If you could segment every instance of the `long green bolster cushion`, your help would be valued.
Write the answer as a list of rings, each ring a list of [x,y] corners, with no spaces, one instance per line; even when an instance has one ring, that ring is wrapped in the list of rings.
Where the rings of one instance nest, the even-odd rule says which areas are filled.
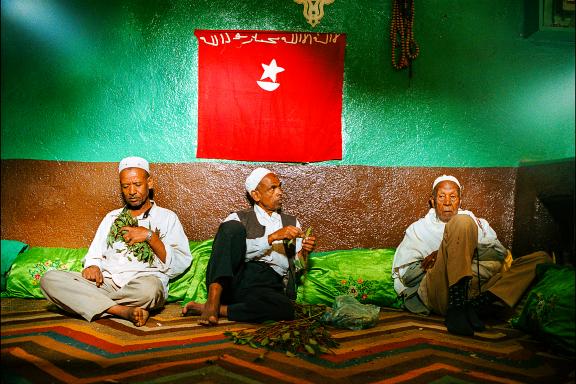
[[[24,252],[19,254],[14,261],[8,273],[6,291],[1,293],[1,297],[41,298],[44,297],[40,289],[39,280],[48,270],[82,271],[82,259],[87,252],[88,248],[61,248],[39,247],[32,247]]]
[[[575,271],[573,267],[553,264],[541,264],[536,267],[536,284],[530,289],[521,313],[510,321],[512,326],[532,334],[537,338],[542,340],[555,349],[561,352],[572,356],[576,355],[575,295]]]
[[[310,254],[310,270],[302,279],[302,284],[298,289],[298,301],[304,303],[332,305],[336,296],[343,294],[351,294],[361,303],[400,308],[401,304],[394,291],[390,272],[394,249],[354,249]],[[87,248],[70,249],[64,248],[33,247],[17,256],[8,274],[6,291],[1,293],[1,297],[43,298],[39,285],[39,281],[46,271],[53,269],[76,271],[81,271],[83,258],[87,252]],[[213,239],[199,242],[190,241],[190,247],[193,258],[191,265],[183,274],[170,281],[167,302],[182,301],[183,305],[190,301],[205,303],[207,296],[207,291],[205,283],[206,268],[211,254]]]
[[[184,300],[184,302],[191,301],[188,297],[190,295],[196,298],[206,300],[206,294],[205,276],[207,264],[211,254],[213,239],[209,239],[201,242],[190,242],[190,248],[192,256],[192,262],[189,268],[182,274],[175,279],[171,280],[169,284],[169,291],[167,301],[172,302]]]
[[[402,303],[395,292],[391,275],[392,265],[395,249],[353,249],[351,250],[339,250],[311,254],[308,261],[308,271],[302,278],[302,283],[298,288],[297,301],[301,303],[332,305],[336,297],[340,295],[350,295],[356,298],[360,303],[395,308],[402,308]]]
[[[8,272],[14,261],[19,254],[27,249],[28,245],[19,241],[13,240],[3,239],[0,246],[1,254],[0,260],[1,262],[1,274],[0,291],[5,291],[6,287],[7,279]]]
[[[205,281],[208,262],[210,258],[212,249],[213,238],[198,246],[193,255],[194,259],[190,269],[191,279],[190,279],[185,293],[183,299],[182,306],[191,301],[202,303],[206,302],[207,298],[207,290]]]
[[[43,298],[39,283],[41,277],[48,271],[54,269],[72,271],[81,271],[83,259],[89,248],[64,248],[42,247],[32,247],[16,256],[7,274],[6,283],[6,290],[1,293],[1,297],[39,298]],[[198,262],[196,258],[202,259],[205,253],[210,255],[212,240],[205,241],[190,241],[189,243],[193,259],[191,266],[182,274],[169,282],[169,292],[168,301],[175,301],[182,300],[190,285],[195,284],[194,267]]]

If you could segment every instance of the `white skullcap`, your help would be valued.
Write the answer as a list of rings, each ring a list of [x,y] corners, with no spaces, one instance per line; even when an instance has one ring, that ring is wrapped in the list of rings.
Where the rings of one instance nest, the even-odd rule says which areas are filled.
[[[251,191],[255,190],[262,179],[267,175],[273,172],[265,168],[260,167],[253,170],[250,174],[246,179],[245,184],[246,191],[247,191],[250,195]]]
[[[118,169],[119,173],[123,170],[127,168],[139,168],[143,169],[147,172],[150,173],[148,161],[146,159],[139,157],[133,156],[131,157],[127,157],[121,160],[119,164]]]
[[[442,175],[435,179],[434,183],[433,184],[433,191],[437,185],[441,182],[445,181],[449,181],[453,182],[458,185],[459,189],[461,189],[461,187],[460,183],[456,177],[449,175]]]

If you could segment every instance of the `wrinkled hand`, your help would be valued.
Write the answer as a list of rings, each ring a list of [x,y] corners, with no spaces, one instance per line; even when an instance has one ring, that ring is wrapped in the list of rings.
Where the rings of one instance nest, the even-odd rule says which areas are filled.
[[[437,258],[437,251],[435,251],[429,255],[422,260],[421,265],[424,270],[427,270],[433,267]]]
[[[302,250],[303,250],[308,253],[312,252],[314,249],[316,245],[316,240],[315,236],[309,236],[305,238],[304,237],[302,244]]]
[[[299,237],[303,237],[304,234],[301,229],[295,226],[286,226],[274,232],[268,236],[268,243],[271,244],[275,241],[280,240],[289,240],[294,239]]]
[[[99,267],[98,267],[94,265],[86,268],[82,271],[82,276],[86,279],[90,281],[94,281],[95,282],[97,287],[101,286],[103,282],[103,276],[101,271]]]
[[[128,245],[133,245],[133,244],[145,241],[148,234],[148,229],[141,226],[137,227],[133,227],[125,226],[120,229],[125,232],[123,235],[124,240],[126,241]]]

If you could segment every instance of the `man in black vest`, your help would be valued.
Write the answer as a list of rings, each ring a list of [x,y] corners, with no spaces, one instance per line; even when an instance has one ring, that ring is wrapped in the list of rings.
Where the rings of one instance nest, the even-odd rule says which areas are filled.
[[[315,245],[315,236],[305,236],[296,217],[280,213],[283,194],[280,180],[273,172],[264,168],[256,168],[247,178],[245,184],[246,190],[254,204],[251,209],[230,214],[220,226],[214,240],[212,252],[207,268],[206,281],[209,296],[205,304],[190,302],[182,309],[182,314],[200,314],[199,323],[205,325],[216,325],[220,316],[233,321],[254,322],[263,322],[267,320],[292,320],[294,316],[294,308],[291,300],[295,300],[296,269],[299,262],[305,261]]]

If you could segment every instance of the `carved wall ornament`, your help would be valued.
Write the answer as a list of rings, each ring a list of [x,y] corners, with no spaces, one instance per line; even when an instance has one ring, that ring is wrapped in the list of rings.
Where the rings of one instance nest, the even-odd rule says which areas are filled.
[[[336,0],[294,0],[296,3],[304,5],[303,10],[303,14],[309,24],[314,27],[319,24],[324,15],[324,5],[332,4]]]

